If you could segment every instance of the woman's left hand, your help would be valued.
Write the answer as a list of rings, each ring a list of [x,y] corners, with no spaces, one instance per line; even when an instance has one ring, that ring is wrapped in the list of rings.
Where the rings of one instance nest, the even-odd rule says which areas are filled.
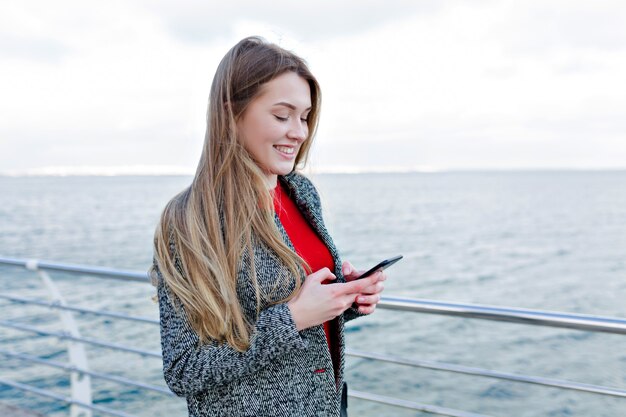
[[[387,277],[384,271],[379,271],[374,275],[379,275],[376,284],[367,287],[356,297],[355,301],[359,306],[358,311],[363,314],[369,314],[373,313],[380,299],[380,295],[384,289],[383,281],[387,279]],[[344,277],[347,282],[354,280],[367,271],[363,270],[357,271],[350,262],[344,261],[342,264],[342,270]]]

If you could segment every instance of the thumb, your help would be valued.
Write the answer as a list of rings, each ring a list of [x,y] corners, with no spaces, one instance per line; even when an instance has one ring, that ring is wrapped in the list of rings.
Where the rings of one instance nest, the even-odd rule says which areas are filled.
[[[325,267],[308,276],[312,279],[321,283],[322,282],[328,279],[328,280],[332,280],[336,279],[336,276],[331,272],[329,268]]]

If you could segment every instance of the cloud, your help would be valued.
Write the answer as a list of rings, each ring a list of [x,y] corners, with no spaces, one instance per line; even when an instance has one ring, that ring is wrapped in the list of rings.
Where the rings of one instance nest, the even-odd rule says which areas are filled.
[[[196,0],[180,2],[174,2],[163,0],[143,0],[136,3],[161,19],[172,34],[186,42],[208,43],[233,37],[233,24],[242,21],[257,21],[269,26],[278,26],[287,33],[291,34],[301,41],[317,41],[345,35],[354,35],[377,27],[382,24],[416,14],[427,14],[436,13],[444,8],[442,2],[431,0],[414,1],[398,0],[388,0],[384,2],[376,0],[348,1],[339,1],[323,0],[312,3],[287,0],[279,0],[268,3],[251,0],[237,1],[208,1]]]
[[[613,51],[623,51],[626,47],[626,32],[623,25],[626,20],[626,8],[621,1],[606,0],[595,2],[592,6],[589,2],[580,0],[568,1],[543,1],[532,0],[523,2],[506,2],[506,14],[499,24],[493,25],[492,36],[501,38],[509,53],[537,55],[546,57],[555,52],[560,54],[574,50]]]
[[[259,34],[305,57],[322,86],[324,104],[319,134],[313,152],[319,163],[337,166],[422,166],[433,167],[548,166],[551,158],[560,166],[614,166],[626,153],[626,84],[622,81],[626,68],[626,28],[620,23],[626,15],[626,5],[619,2],[586,3],[558,1],[517,3],[512,1],[392,2],[321,2],[314,5],[283,1],[269,5],[250,1],[212,3],[135,0],[88,4],[74,0],[51,3],[28,0],[0,5],[0,132],[0,166],[5,169],[92,164],[99,166],[170,165],[195,167],[204,137],[207,98],[214,71],[225,52],[245,35]]]
[[[73,52],[72,49],[63,43],[55,40],[39,37],[17,36],[9,34],[0,34],[0,52],[4,58],[9,58],[23,60],[31,60],[45,63],[54,64],[58,63]]]

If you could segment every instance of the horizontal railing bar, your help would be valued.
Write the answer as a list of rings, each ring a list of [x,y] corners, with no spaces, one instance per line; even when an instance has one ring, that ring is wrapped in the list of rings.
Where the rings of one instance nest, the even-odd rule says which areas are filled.
[[[0,257],[0,265],[2,264],[22,267],[31,270],[44,270],[62,272],[67,273],[84,274],[92,275],[96,277],[100,277],[109,278],[127,281],[142,282],[150,282],[147,272],[126,271],[112,268],[62,263],[45,261],[33,259],[23,259]]]
[[[63,402],[77,405],[81,407],[86,408],[103,413],[119,417],[135,417],[133,415],[111,409],[106,407],[89,404],[55,393],[25,384],[0,378],[0,383],[18,389],[57,400]]]
[[[518,308],[500,307],[465,303],[445,302],[431,300],[384,296],[378,304],[379,308],[385,309],[443,315],[527,324],[534,325],[618,334],[626,334],[626,319],[620,318],[536,310]],[[50,262],[45,261],[0,257],[0,264],[19,266],[34,270],[38,268],[67,272],[75,272],[95,275],[101,277],[146,282],[150,281],[147,272],[124,271],[116,269]]]
[[[430,300],[395,297],[382,297],[376,308],[453,316],[519,323],[533,325],[553,327],[618,334],[626,334],[626,319],[591,315],[545,311],[518,308],[500,307],[472,304],[436,301]]]
[[[171,396],[176,396],[169,389],[154,385],[144,383],[114,375],[101,373],[54,361],[42,359],[32,355],[11,352],[0,348],[0,354],[3,354],[8,357],[13,357],[28,362],[32,362],[73,372],[77,372],[83,374],[123,384],[137,387]]]
[[[518,382],[579,391],[597,394],[626,398],[626,390],[615,388],[563,380],[533,376],[508,373],[479,368],[453,364],[429,361],[406,359],[395,356],[354,350],[346,348],[346,355],[351,356],[410,366],[451,372]]]
[[[50,301],[32,298],[19,297],[10,295],[0,294],[0,299],[5,299],[17,303],[38,305],[54,309],[58,309],[78,312],[83,313],[122,319],[143,322],[153,324],[159,324],[159,320],[145,317],[131,316],[125,314],[77,307],[62,305],[57,301]]]
[[[490,417],[486,415],[474,413],[461,410],[457,410],[438,406],[423,404],[411,401],[384,396],[376,394],[369,393],[348,389],[348,396],[351,397],[381,403],[386,405],[390,405],[433,414],[455,417]]]
[[[64,332],[54,332],[41,329],[32,326],[21,324],[12,323],[4,320],[0,320],[0,326],[7,327],[19,330],[26,331],[42,335],[56,337],[63,340],[70,340],[113,349],[124,351],[157,358],[162,358],[161,354],[157,352],[138,349],[101,341],[96,339],[83,337],[76,337]]]

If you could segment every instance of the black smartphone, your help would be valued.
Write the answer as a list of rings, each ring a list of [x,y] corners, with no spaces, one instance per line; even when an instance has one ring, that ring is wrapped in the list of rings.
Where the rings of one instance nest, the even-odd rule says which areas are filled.
[[[375,266],[365,272],[357,278],[356,279],[360,279],[365,278],[375,273],[379,270],[383,270],[394,264],[403,258],[402,254],[394,257],[384,260]]]

